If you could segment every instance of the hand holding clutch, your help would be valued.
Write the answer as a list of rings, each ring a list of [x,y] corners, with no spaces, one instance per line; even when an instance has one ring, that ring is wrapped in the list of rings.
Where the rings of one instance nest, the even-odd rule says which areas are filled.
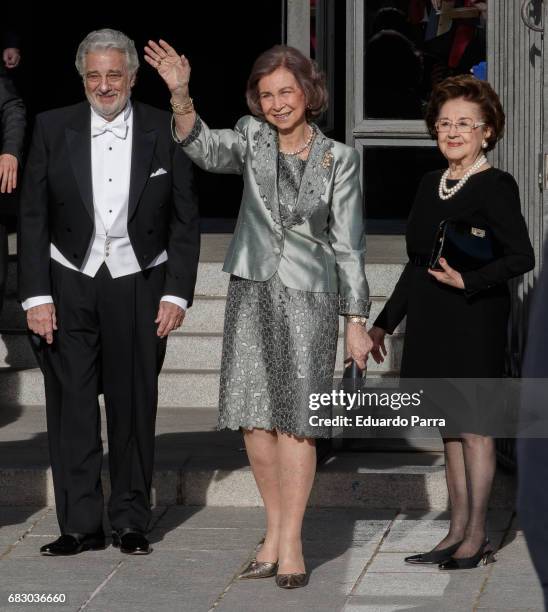
[[[428,273],[435,277],[438,281],[456,288],[461,289],[465,288],[464,282],[461,273],[450,267],[445,259],[440,257],[439,262],[442,268],[442,271],[428,269]]]

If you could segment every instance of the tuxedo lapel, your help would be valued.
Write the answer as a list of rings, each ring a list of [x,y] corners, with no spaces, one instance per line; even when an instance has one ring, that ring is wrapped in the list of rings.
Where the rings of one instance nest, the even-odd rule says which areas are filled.
[[[134,103],[133,110],[134,115],[133,120],[133,133],[132,148],[131,171],[128,212],[128,221],[131,219],[137,208],[141,194],[149,178],[155,146],[157,136],[154,128],[147,125],[144,110],[138,103]]]
[[[72,124],[65,129],[65,135],[69,154],[70,162],[83,203],[92,220],[94,220],[94,213],[92,179],[91,156],[91,120],[90,115],[91,111],[88,103],[82,103],[81,108],[78,113]]]

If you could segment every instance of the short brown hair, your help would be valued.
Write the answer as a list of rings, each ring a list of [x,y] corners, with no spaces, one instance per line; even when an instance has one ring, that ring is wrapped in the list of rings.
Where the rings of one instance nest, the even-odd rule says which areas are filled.
[[[469,75],[461,75],[445,79],[435,86],[428,104],[425,119],[429,133],[434,139],[438,138],[435,125],[438,119],[441,108],[447,101],[460,98],[478,105],[484,121],[487,127],[491,128],[491,134],[486,140],[488,145],[486,149],[488,151],[493,149],[498,141],[503,135],[505,123],[505,114],[498,95],[489,83]]]
[[[247,82],[246,97],[248,106],[252,114],[264,119],[259,98],[258,86],[260,79],[270,74],[280,67],[284,67],[292,73],[303,91],[306,99],[306,119],[314,119],[318,117],[327,109],[328,97],[324,76],[314,61],[308,58],[296,48],[284,45],[277,45],[262,53],[255,61]]]

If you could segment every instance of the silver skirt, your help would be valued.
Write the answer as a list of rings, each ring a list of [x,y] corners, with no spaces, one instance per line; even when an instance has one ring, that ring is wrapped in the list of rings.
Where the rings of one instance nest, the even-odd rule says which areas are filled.
[[[276,275],[264,282],[253,281],[232,276],[229,283],[225,316],[221,370],[218,429],[260,428],[294,434],[299,437],[330,437],[330,428],[310,426],[309,394],[313,393],[330,392],[332,388],[338,337],[338,294],[314,293],[287,288]]]

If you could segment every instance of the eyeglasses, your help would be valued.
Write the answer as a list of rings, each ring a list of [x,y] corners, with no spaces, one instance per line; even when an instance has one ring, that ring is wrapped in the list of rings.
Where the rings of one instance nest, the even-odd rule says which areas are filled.
[[[447,119],[441,119],[436,122],[435,126],[438,133],[446,133],[451,131],[452,126],[454,126],[457,133],[471,133],[475,129],[481,126],[487,125],[483,122],[475,122],[471,120],[463,119],[456,122],[453,122]]]

